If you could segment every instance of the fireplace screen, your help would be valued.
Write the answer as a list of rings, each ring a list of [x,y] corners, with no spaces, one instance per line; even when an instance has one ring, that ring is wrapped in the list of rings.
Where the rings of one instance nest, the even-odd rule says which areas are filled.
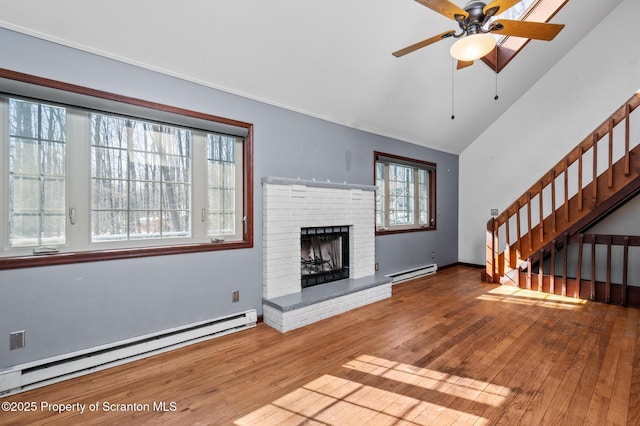
[[[301,232],[301,283],[304,288],[349,277],[349,226],[333,226],[325,227],[303,228]]]

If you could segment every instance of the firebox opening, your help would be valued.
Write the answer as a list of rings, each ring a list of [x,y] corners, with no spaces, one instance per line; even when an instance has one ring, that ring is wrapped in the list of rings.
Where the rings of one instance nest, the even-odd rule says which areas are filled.
[[[349,226],[332,226],[324,227],[302,228],[301,233],[301,284],[303,288],[347,278],[349,277]]]

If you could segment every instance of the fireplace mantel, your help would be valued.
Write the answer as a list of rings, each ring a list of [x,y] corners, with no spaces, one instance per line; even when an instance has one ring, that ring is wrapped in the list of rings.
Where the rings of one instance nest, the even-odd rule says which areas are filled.
[[[310,187],[327,188],[342,189],[346,190],[353,189],[357,189],[365,191],[376,191],[376,186],[372,185],[354,184],[343,182],[336,182],[328,180],[318,180],[314,179],[308,180],[297,178],[271,177],[262,177],[262,184],[291,185],[300,185]]]

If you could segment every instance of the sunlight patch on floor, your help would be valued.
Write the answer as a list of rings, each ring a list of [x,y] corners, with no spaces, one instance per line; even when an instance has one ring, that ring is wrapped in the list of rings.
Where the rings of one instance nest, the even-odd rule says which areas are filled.
[[[557,309],[572,310],[580,309],[588,302],[585,300],[553,294],[544,293],[532,290],[528,290],[510,286],[500,286],[489,291],[485,294],[478,297],[479,300],[499,302],[532,306],[537,306]]]
[[[414,425],[449,424],[453,423],[482,425],[488,422],[481,416],[487,409],[501,405],[510,393],[508,388],[468,378],[370,356],[363,355],[342,366],[347,369],[364,375],[357,380],[326,374],[235,421],[238,426],[257,425],[320,424],[339,425],[363,424],[372,425],[388,425],[401,424]],[[377,385],[367,385],[367,374],[379,377],[368,381]]]
[[[474,401],[481,397],[482,403],[497,406],[501,405],[509,394],[510,389],[489,383],[425,368],[419,368],[411,365],[393,362],[379,358],[364,355],[344,365],[344,367],[354,369],[359,371],[427,389],[445,393],[449,395]]]

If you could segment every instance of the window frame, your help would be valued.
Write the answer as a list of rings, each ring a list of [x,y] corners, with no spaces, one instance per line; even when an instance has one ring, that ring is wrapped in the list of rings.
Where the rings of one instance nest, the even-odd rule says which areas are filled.
[[[531,40],[526,38],[505,36],[492,51],[481,59],[487,66],[497,73],[501,72],[511,60],[515,58],[518,54]],[[540,0],[534,4],[530,8],[521,18],[522,21],[541,22],[547,23],[556,15],[569,0]]]
[[[0,270],[90,262],[143,257],[203,252],[247,248],[253,248],[254,231],[253,180],[253,124],[209,114],[117,94],[0,68],[0,79],[22,83],[38,88],[50,89],[73,95],[79,95],[126,107],[141,108],[190,120],[204,122],[215,126],[239,128],[246,132],[242,146],[242,156],[243,168],[242,172],[243,206],[242,216],[244,223],[241,240],[203,242],[176,242],[169,245],[146,246],[126,248],[98,249],[93,245],[87,250],[41,254],[35,254],[0,257]],[[1,190],[0,195],[0,218],[3,224],[7,201]],[[28,94],[14,93],[19,97],[33,97]],[[42,102],[66,103],[46,99]],[[68,158],[68,163],[74,160]],[[198,216],[193,211],[192,216]]]
[[[430,231],[437,230],[437,224],[436,209],[437,197],[436,191],[437,185],[437,164],[432,162],[386,153],[374,151],[373,167],[374,172],[373,181],[377,187],[377,163],[382,162],[388,164],[397,164],[427,171],[428,208],[428,219],[429,223],[425,225],[416,224],[412,225],[401,225],[391,226],[387,228],[379,228],[377,222],[377,206],[374,206],[375,216],[374,222],[376,236],[380,235]],[[415,197],[415,205],[419,204],[419,197],[417,196],[419,191],[419,186],[416,180],[414,189]],[[417,209],[414,213],[414,218],[420,214]],[[388,218],[388,210],[385,209],[385,214]],[[376,199],[378,194],[376,189]],[[389,194],[385,194],[387,199]]]

